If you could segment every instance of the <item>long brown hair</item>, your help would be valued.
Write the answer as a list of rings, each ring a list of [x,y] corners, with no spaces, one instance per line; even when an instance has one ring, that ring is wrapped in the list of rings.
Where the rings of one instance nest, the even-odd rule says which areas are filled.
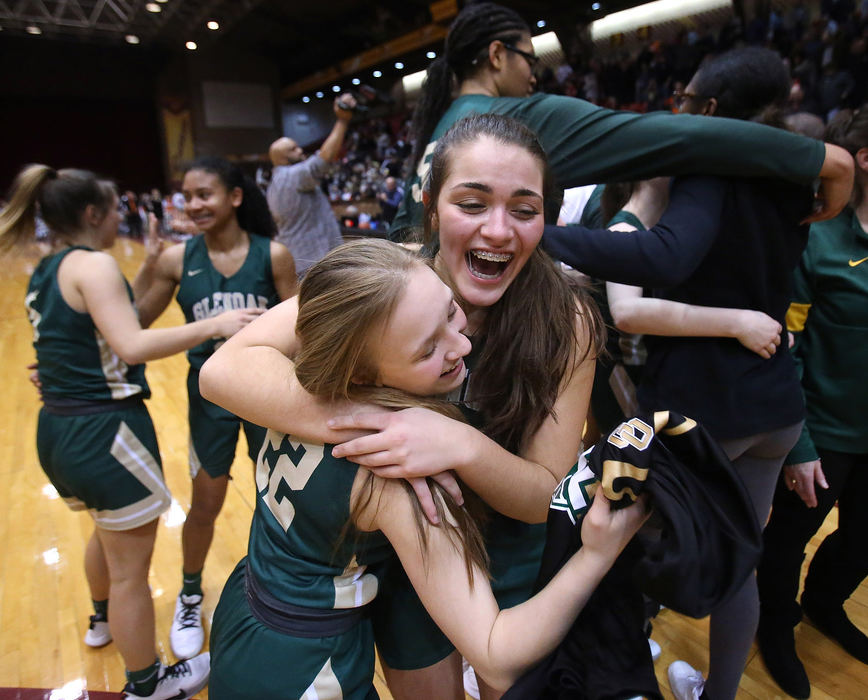
[[[601,353],[605,340],[605,327],[587,289],[562,274],[560,267],[538,246],[501,298],[488,309],[484,325],[477,334],[482,342],[482,351],[475,363],[470,390],[473,403],[479,406],[486,434],[510,452],[519,454],[547,417],[552,414],[563,385],[582,361]],[[441,188],[448,176],[452,157],[456,149],[486,136],[498,142],[523,148],[539,162],[543,175],[543,194],[545,202],[554,196],[554,186],[544,150],[533,132],[523,124],[503,114],[470,115],[456,122],[438,141],[433,154],[427,188],[429,196],[426,208],[424,227],[426,244],[434,250],[439,246],[439,232],[434,229],[437,202]],[[576,356],[576,313],[582,317],[591,342]]]
[[[302,348],[296,357],[296,375],[303,388],[315,396],[330,400],[341,399],[374,404],[393,409],[424,407],[458,420],[464,420],[459,410],[445,401],[432,397],[415,396],[395,388],[374,386],[377,370],[372,356],[371,339],[384,325],[404,292],[410,272],[428,263],[409,251],[395,244],[375,239],[364,239],[344,244],[333,250],[310,269],[301,284],[296,332]],[[435,481],[429,480],[441,525],[457,549],[463,552],[470,582],[474,565],[487,570],[487,555],[476,518],[465,507],[461,506]],[[427,547],[425,517],[411,487],[402,480],[413,504],[419,538],[424,552]],[[373,474],[368,473],[361,497],[352,508],[351,522],[355,522],[360,512],[369,502],[373,493]],[[477,505],[470,493],[466,493],[465,503]]]
[[[84,211],[91,204],[104,216],[113,202],[116,192],[114,184],[109,181],[100,179],[90,171],[78,169],[63,169],[58,171],[46,165],[31,164],[24,167],[15,178],[10,193],[9,203],[0,213],[0,250],[7,250],[34,238],[37,209],[54,237],[72,237],[82,229]]]

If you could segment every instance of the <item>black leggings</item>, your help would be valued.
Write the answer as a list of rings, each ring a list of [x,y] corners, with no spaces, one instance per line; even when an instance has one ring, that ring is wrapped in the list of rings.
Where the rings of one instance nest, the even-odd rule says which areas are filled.
[[[836,501],[839,505],[837,530],[825,538],[813,557],[805,583],[805,592],[822,606],[840,607],[868,575],[868,508],[865,503],[865,495],[868,491],[868,454],[848,454],[817,448],[829,489],[816,488],[818,507],[808,508],[794,490],[790,492],[780,479],[775,493],[772,517],[764,533],[764,555],[757,573],[762,614],[782,623],[797,624],[801,617],[800,607],[796,600],[801,568],[807,544],[821,526]]]

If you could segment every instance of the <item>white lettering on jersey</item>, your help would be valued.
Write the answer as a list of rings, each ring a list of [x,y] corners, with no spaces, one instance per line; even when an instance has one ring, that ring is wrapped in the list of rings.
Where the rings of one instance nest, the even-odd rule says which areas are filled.
[[[25,299],[25,303],[27,310],[29,319],[33,328],[34,342],[38,342],[40,335],[38,326],[41,321],[41,315],[33,306],[39,294],[38,290],[28,293]]]
[[[422,203],[422,189],[426,182],[431,166],[431,157],[438,141],[435,141],[428,144],[420,160],[416,173],[419,178],[419,182],[412,185],[411,193],[414,201],[417,203]]]
[[[265,441],[271,448],[270,452],[265,444],[260,453],[256,468],[256,482],[257,490],[263,501],[286,532],[294,520],[295,509],[285,490],[302,491],[323,458],[324,446],[305,443],[293,443],[287,435],[269,429]],[[281,449],[284,442],[288,445],[288,449]]]
[[[268,309],[268,298],[251,293],[235,292],[213,292],[210,297],[206,297],[194,303],[192,307],[193,319],[199,321],[215,316],[225,311],[253,308]]]

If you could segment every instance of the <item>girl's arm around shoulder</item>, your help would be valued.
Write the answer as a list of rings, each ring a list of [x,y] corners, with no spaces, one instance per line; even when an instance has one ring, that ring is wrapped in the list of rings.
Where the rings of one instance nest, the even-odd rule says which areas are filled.
[[[292,359],[299,347],[295,332],[299,300],[294,296],[270,309],[241,331],[230,338],[206,361],[200,372],[200,390],[204,397],[248,421],[285,433],[291,434],[302,440],[321,443],[336,443],[347,438],[346,433],[339,433],[326,428],[327,419],[336,413],[347,410],[347,405],[334,406],[311,395],[298,383]]]
[[[273,280],[279,299],[284,301],[296,295],[298,291],[298,283],[294,259],[288,248],[280,242],[272,240],[270,244],[270,254]]]
[[[557,646],[616,557],[647,517],[643,505],[638,505],[614,512],[604,497],[597,498],[582,525],[583,546],[542,591],[521,605],[501,611],[492,593],[487,573],[476,566],[471,580],[467,575],[462,547],[441,528],[422,522],[427,543],[424,549],[418,533],[411,497],[398,481],[375,478],[372,495],[356,523],[362,529],[382,531],[394,547],[417,593],[433,619],[481,676],[495,688],[505,690],[527,670]]]

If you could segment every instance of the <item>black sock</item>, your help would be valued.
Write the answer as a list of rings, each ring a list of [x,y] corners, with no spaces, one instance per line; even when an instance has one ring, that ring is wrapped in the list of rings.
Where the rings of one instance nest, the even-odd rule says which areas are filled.
[[[126,671],[126,675],[129,683],[132,687],[132,691],[137,695],[144,696],[152,695],[156,689],[161,662],[157,657],[153,664],[138,671]]]
[[[197,595],[203,596],[202,585],[202,571],[200,571],[193,573],[182,572],[183,580],[183,584],[181,594],[186,596]]]
[[[107,621],[108,617],[108,599],[103,600],[92,600],[93,607],[95,614],[96,618],[101,621]]]

